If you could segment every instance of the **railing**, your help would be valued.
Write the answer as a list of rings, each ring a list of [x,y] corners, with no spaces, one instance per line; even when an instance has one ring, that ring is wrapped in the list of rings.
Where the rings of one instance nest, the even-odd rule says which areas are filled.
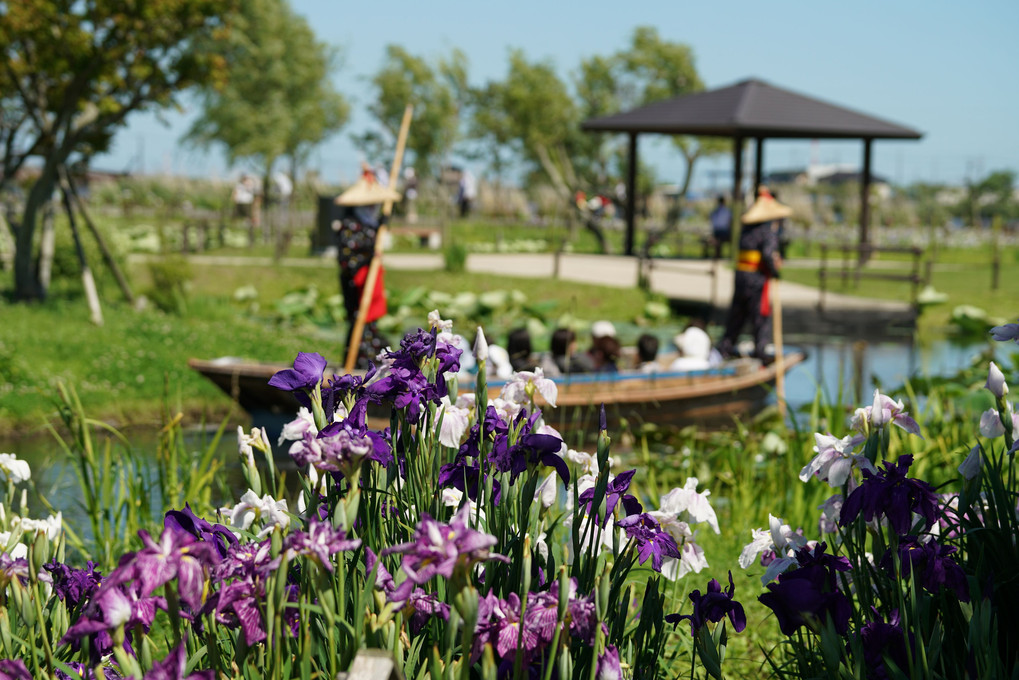
[[[917,247],[880,247],[867,244],[855,244],[845,243],[840,245],[822,244],[820,263],[818,272],[820,295],[818,307],[824,309],[829,279],[840,278],[843,290],[851,282],[853,288],[858,288],[861,279],[907,282],[911,284],[911,305],[918,310],[918,296],[920,285],[930,283],[930,262],[921,274],[924,251]],[[874,255],[882,253],[911,255],[911,269],[905,271],[901,268],[878,270],[868,267]],[[882,264],[894,265],[899,263],[909,266],[910,261],[882,260]],[[829,252],[834,252],[836,256],[833,263],[829,259]]]

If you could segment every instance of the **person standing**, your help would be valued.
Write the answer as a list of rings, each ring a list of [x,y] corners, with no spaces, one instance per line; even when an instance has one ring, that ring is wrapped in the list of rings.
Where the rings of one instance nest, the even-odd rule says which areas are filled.
[[[477,195],[477,185],[476,180],[472,172],[467,169],[463,169],[460,175],[457,200],[461,218],[467,217],[470,213]]]
[[[382,185],[370,168],[365,167],[359,180],[336,199],[336,204],[344,207],[343,215],[334,225],[336,232],[340,290],[343,297],[348,324],[346,348],[353,342],[352,334],[359,311],[363,290],[374,253],[377,233],[384,220],[380,207],[386,200],[399,201],[400,194]],[[383,275],[381,268],[376,280],[366,318],[355,366],[364,370],[388,344],[375,322],[387,312]]]
[[[723,196],[719,195],[716,206],[710,215],[710,222],[712,229],[712,240],[714,247],[714,259],[720,259],[724,244],[729,242],[731,233],[732,213]]]
[[[757,200],[741,218],[742,228],[739,243],[739,253],[734,282],[734,291],[724,334],[717,349],[725,359],[737,356],[736,346],[739,334],[746,323],[750,323],[753,331],[755,345],[754,356],[765,361],[765,349],[771,338],[771,315],[768,286],[770,278],[778,278],[781,267],[781,258],[778,252],[778,237],[772,226],[773,221],[787,217],[792,213],[791,209],[777,202],[765,187],[761,187]]]

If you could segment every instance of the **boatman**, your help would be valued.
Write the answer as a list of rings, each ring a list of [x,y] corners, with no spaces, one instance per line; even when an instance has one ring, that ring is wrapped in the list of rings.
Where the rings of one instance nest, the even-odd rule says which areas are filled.
[[[771,339],[771,315],[768,285],[771,278],[778,278],[781,267],[781,259],[778,252],[778,238],[772,222],[792,215],[791,209],[777,202],[765,187],[761,187],[756,201],[740,219],[743,225],[740,236],[738,259],[734,282],[734,291],[724,335],[717,348],[724,358],[736,357],[738,337],[745,324],[749,321],[754,332],[754,356],[766,362],[765,349]]]
[[[400,201],[399,193],[382,185],[371,168],[363,165],[360,179],[336,199],[336,204],[344,207],[341,219],[333,223],[337,238],[340,288],[343,298],[348,324],[346,348],[351,346],[353,331],[358,314],[363,290],[375,249],[376,234],[384,219],[380,207],[387,200]],[[387,310],[383,277],[383,272],[380,267],[367,313],[355,367],[365,369],[388,344],[377,328],[376,320],[384,316]]]

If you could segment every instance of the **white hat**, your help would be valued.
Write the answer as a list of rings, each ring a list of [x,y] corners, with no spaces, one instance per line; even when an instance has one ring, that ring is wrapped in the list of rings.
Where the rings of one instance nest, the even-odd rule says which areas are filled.
[[[757,224],[785,218],[789,217],[792,213],[792,209],[778,202],[771,194],[766,187],[760,187],[760,195],[754,203],[741,218],[742,224]]]
[[[387,201],[399,201],[401,196],[398,192],[382,185],[375,179],[374,175],[363,174],[354,184],[335,199],[335,204],[343,206],[360,206],[381,204]]]
[[[606,337],[616,337],[616,331],[612,322],[605,320],[600,320],[593,323],[591,329],[591,334],[593,338]]]
[[[708,360],[711,352],[711,340],[709,335],[702,329],[695,326],[690,326],[674,338],[673,342],[684,357],[697,358],[699,359]]]

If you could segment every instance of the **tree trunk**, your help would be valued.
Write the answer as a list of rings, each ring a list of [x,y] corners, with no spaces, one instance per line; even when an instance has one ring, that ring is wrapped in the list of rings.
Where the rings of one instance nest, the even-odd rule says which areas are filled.
[[[42,300],[46,293],[38,278],[38,273],[33,266],[34,237],[40,210],[51,199],[55,184],[58,161],[55,153],[47,158],[40,175],[31,189],[27,198],[21,224],[17,232],[15,259],[15,279],[14,298],[21,301]]]
[[[11,229],[2,212],[0,212],[0,270],[9,271],[13,268],[13,264],[15,245]]]

